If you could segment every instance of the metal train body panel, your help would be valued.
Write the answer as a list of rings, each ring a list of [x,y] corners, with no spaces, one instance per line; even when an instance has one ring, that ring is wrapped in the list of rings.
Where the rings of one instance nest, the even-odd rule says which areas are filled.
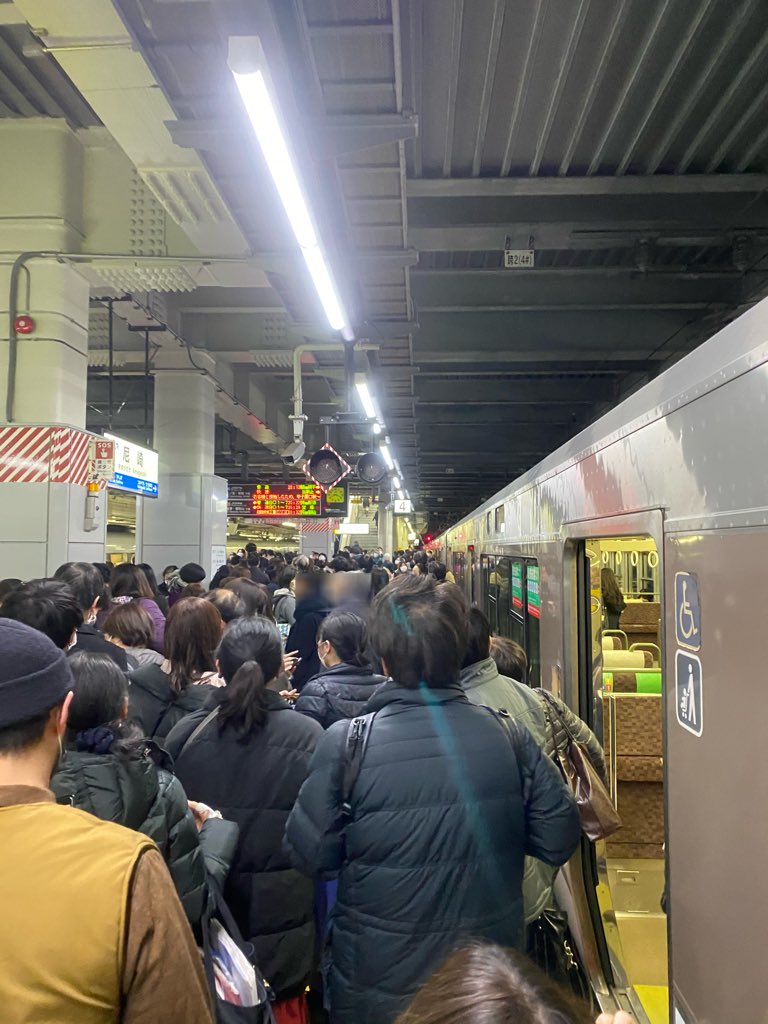
[[[768,978],[759,956],[768,935],[764,909],[768,902],[768,877],[763,864],[768,845],[768,770],[762,757],[767,711],[764,607],[768,571],[768,300],[763,301],[438,538],[448,564],[463,551],[467,567],[463,584],[472,599],[480,599],[482,554],[524,554],[538,559],[541,573],[540,645],[542,681],[578,708],[579,674],[575,552],[580,539],[643,533],[654,538],[661,560],[665,738],[665,777],[670,897],[671,979],[675,1010],[684,1024],[723,1024],[740,1016],[761,1021],[768,1005]],[[675,573],[694,572],[701,591],[704,730],[698,737],[679,727],[675,703]]]

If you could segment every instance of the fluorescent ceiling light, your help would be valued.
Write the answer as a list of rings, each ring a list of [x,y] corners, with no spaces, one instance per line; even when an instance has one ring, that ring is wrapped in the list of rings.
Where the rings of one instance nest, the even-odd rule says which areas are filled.
[[[400,479],[396,476],[394,476],[392,480],[392,484],[393,486],[396,490],[400,490],[401,486],[401,484]]]
[[[399,489],[398,490],[397,492],[399,500],[403,501],[404,500],[405,500],[403,491]]]
[[[375,419],[376,415],[375,407],[366,381],[364,380],[357,381],[356,386],[364,411],[369,418]]]
[[[353,335],[324,253],[284,134],[263,71],[258,69],[241,71],[232,68],[233,76],[290,224],[301,250],[331,328],[341,331],[350,341]],[[261,53],[257,40],[231,40],[240,44],[239,52],[250,44]],[[236,56],[234,63],[240,63]]]
[[[387,444],[382,444],[380,447],[380,451],[387,465],[390,470],[394,470],[394,462],[388,446]]]
[[[375,435],[377,435],[381,434],[383,428],[382,427],[380,423],[376,422],[373,425],[373,431]]]

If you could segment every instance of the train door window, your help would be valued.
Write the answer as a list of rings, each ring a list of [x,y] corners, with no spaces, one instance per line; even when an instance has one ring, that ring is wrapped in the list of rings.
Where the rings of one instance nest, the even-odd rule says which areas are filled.
[[[496,560],[494,556],[482,555],[481,566],[484,598],[482,607],[490,623],[492,632],[497,632],[498,627],[497,608],[498,586],[498,576],[496,570]]]
[[[595,722],[595,729],[604,744],[611,793],[623,822],[620,832],[595,845],[596,890],[607,943],[618,982],[632,987],[650,1022],[665,1020],[668,1000],[666,915],[660,906],[665,885],[664,839],[665,835],[663,744],[662,740],[663,690],[660,615],[659,560],[654,541],[648,537],[592,538],[585,543],[580,605],[583,625],[581,662],[584,674],[582,716]]]
[[[534,560],[528,559],[525,563],[526,601],[525,634],[526,639],[525,646],[528,663],[528,682],[531,687],[539,687],[541,674],[540,665],[540,631],[541,601],[540,568]]]
[[[510,637],[510,560],[506,558],[499,558],[496,565],[497,575],[497,596],[496,601],[497,623],[497,633],[506,637]]]
[[[486,515],[486,535],[490,535],[492,531],[492,514],[489,510]]]
[[[504,531],[505,521],[505,509],[503,504],[496,507],[494,514],[494,524],[496,533]]]

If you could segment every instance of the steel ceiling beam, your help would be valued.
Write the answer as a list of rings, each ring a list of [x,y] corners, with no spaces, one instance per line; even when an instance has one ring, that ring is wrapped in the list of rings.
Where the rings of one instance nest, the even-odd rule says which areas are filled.
[[[608,250],[631,247],[641,240],[650,240],[662,246],[729,245],[734,234],[749,236],[761,244],[768,240],[768,227],[746,227],[737,231],[694,223],[675,225],[664,219],[650,218],[623,222],[580,221],[558,222],[513,222],[501,220],[497,223],[477,224],[410,224],[409,239],[420,251],[437,252],[499,251],[504,249],[505,239],[510,238],[512,247],[529,248],[529,239],[533,239],[533,248],[548,250]]]
[[[407,194],[409,199],[446,198],[486,198],[534,197],[538,198],[577,197],[688,195],[741,193],[758,193],[768,189],[768,174],[758,173],[720,174],[606,176],[474,178],[407,179]]]

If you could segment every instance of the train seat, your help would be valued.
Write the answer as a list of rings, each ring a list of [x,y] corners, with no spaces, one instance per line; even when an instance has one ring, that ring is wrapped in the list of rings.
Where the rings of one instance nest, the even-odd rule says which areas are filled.
[[[611,778],[611,783],[623,825],[622,829],[607,841],[608,857],[639,858],[660,858],[663,854],[664,828],[663,773],[661,716],[661,695],[653,693],[602,692],[606,756]]]
[[[631,651],[619,650],[603,650],[603,669],[641,669],[653,667],[653,658],[651,652],[646,650],[635,650]]]
[[[603,683],[605,691],[617,693],[645,693],[658,694],[662,693],[662,672],[656,668],[650,669],[620,670],[603,671]]]
[[[652,657],[652,666],[656,668],[661,666],[661,652],[659,647],[657,644],[648,642],[642,642],[638,643],[633,643],[630,648],[630,651],[642,650],[650,653]]]
[[[660,602],[630,602],[621,614],[620,621],[621,628],[626,634],[629,639],[630,644],[639,642],[652,643],[658,646],[659,638],[660,614]]]
[[[613,643],[612,649],[617,650],[627,650],[629,646],[627,635],[621,630],[608,630],[604,629],[602,632],[602,640],[611,639]]]

